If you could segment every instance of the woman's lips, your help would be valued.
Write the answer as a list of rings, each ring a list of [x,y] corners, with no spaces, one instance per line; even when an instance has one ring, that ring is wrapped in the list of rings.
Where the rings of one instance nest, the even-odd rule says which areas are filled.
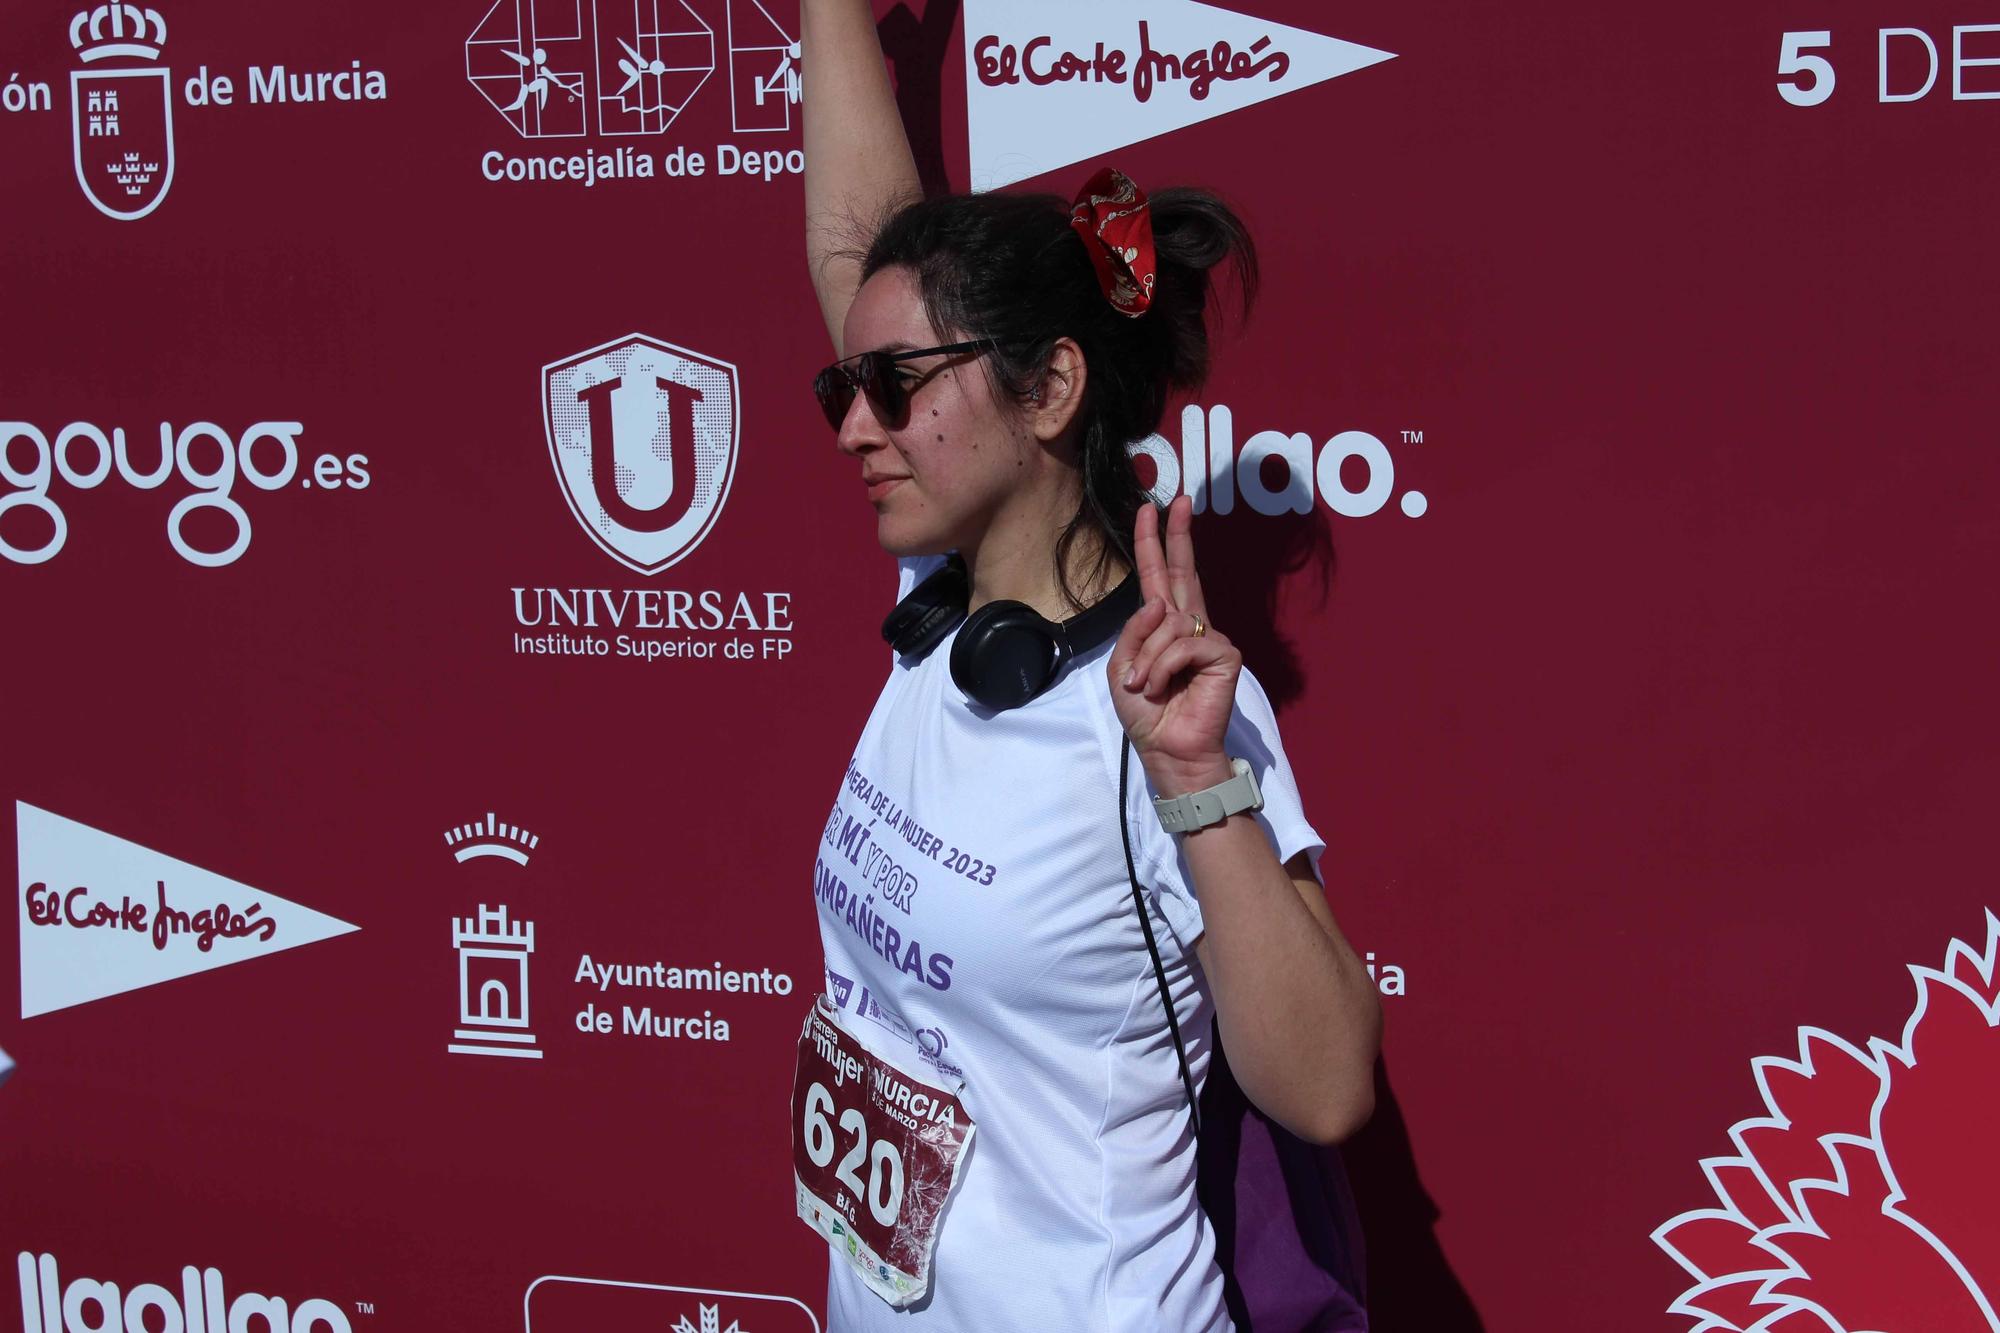
[[[903,483],[908,478],[896,476],[865,480],[868,498],[871,503],[879,504],[892,490]]]

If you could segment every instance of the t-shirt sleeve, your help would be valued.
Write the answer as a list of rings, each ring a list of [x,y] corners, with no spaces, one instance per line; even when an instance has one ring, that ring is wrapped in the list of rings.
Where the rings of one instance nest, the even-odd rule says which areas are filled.
[[[1324,842],[1305,816],[1298,788],[1280,739],[1274,712],[1260,683],[1246,667],[1240,675],[1225,747],[1231,758],[1242,758],[1252,765],[1265,805],[1255,816],[1282,864],[1301,852],[1308,853],[1316,874]],[[1179,839],[1162,828],[1151,804],[1154,793],[1134,753],[1127,815],[1134,834],[1134,858],[1141,884],[1150,889],[1155,902],[1184,949],[1190,951],[1205,929],[1201,908]]]

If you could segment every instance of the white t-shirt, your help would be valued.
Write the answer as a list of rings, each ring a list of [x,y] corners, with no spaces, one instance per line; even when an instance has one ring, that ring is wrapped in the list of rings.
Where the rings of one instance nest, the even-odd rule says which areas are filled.
[[[950,677],[950,638],[920,661],[898,659],[866,724],[817,855],[815,883],[830,995],[852,1033],[881,1055],[964,1082],[961,1100],[978,1128],[937,1235],[930,1294],[903,1312],[870,1293],[842,1262],[829,1265],[829,1333],[919,1329],[1102,1333],[1230,1330],[1211,1229],[1195,1198],[1195,1150],[1183,1085],[1125,871],[1116,807],[1122,730],[1110,702],[1106,644],[1077,658],[1050,690],[1024,707],[993,714],[969,702]],[[1196,1087],[1207,1070],[1212,1002],[1193,950],[1204,924],[1177,841],[1159,826],[1143,767],[1133,755],[1126,819]],[[1266,695],[1246,670],[1240,679],[1226,750],[1252,763],[1266,803],[1258,818],[1282,860],[1323,845],[1305,819]],[[899,598],[940,562],[904,560]]]

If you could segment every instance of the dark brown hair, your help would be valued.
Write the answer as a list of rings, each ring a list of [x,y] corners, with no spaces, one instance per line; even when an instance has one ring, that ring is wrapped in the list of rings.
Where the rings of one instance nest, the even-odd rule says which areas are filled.
[[[1103,538],[1090,579],[1101,578],[1114,552],[1130,561],[1130,535],[1139,506],[1146,500],[1127,447],[1157,430],[1172,393],[1198,388],[1210,361],[1207,314],[1215,272],[1228,260],[1235,264],[1245,314],[1254,299],[1258,278],[1254,248],[1241,219],[1215,196],[1190,189],[1163,189],[1149,196],[1159,271],[1151,307],[1138,318],[1119,313],[1103,294],[1083,241],[1069,225],[1070,206],[1057,196],[995,193],[931,197],[903,207],[881,224],[863,258],[863,278],[897,265],[913,271],[929,320],[941,337],[993,339],[997,347],[986,359],[996,385],[1016,402],[1025,402],[1044,377],[1055,342],[1066,335],[1081,347],[1088,372],[1078,443],[1083,498],[1053,551],[1064,596],[1081,610],[1067,564],[1078,535],[1094,526]]]

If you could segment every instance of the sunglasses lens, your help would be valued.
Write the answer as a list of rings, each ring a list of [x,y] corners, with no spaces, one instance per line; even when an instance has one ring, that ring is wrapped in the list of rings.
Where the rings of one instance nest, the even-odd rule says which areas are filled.
[[[830,425],[836,430],[840,428],[855,396],[855,387],[841,367],[831,366],[816,374],[813,386],[814,392]]]
[[[901,429],[908,400],[905,387],[897,374],[895,361],[885,354],[870,352],[857,357],[852,365],[837,363],[819,372],[814,379],[814,392],[830,425],[837,431],[841,428],[858,391],[865,392],[880,423],[888,429]]]
[[[857,370],[857,375],[883,426],[897,430],[904,425],[903,415],[906,404],[903,385],[897,374],[895,362],[889,357],[879,353],[868,353],[861,358]]]

